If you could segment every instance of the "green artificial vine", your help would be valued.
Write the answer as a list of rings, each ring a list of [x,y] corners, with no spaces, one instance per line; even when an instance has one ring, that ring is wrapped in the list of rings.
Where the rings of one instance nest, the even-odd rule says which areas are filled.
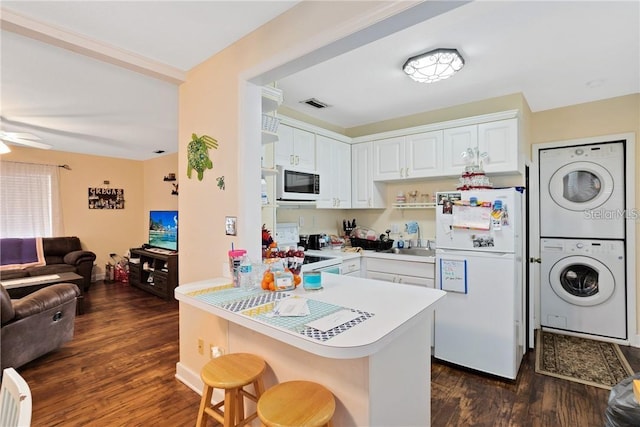
[[[192,141],[188,143],[187,151],[188,163],[187,174],[188,178],[191,178],[192,171],[195,170],[198,172],[198,180],[202,180],[205,169],[212,169],[213,164],[209,156],[208,149],[218,149],[218,144],[217,140],[207,135],[203,135],[199,137],[194,133],[192,136]]]

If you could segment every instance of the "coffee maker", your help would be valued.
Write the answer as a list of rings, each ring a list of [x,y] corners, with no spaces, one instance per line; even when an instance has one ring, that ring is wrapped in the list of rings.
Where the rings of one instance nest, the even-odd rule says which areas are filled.
[[[326,246],[326,240],[324,239],[324,235],[320,234],[311,234],[308,238],[308,248],[312,250],[319,250]]]

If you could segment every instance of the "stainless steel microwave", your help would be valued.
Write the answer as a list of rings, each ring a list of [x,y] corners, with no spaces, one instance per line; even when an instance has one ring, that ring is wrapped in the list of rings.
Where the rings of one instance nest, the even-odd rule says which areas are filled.
[[[319,198],[320,188],[320,176],[313,172],[296,169],[287,166],[277,165],[276,190],[276,199],[281,200],[306,201],[314,201]]]

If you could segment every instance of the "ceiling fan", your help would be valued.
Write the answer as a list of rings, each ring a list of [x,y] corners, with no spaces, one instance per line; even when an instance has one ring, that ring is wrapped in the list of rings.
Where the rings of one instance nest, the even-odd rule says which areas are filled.
[[[29,133],[19,132],[12,132],[0,131],[0,140],[7,142],[11,144],[18,144],[41,149],[49,149],[53,147],[51,145],[40,142],[37,142],[42,139],[35,135]]]

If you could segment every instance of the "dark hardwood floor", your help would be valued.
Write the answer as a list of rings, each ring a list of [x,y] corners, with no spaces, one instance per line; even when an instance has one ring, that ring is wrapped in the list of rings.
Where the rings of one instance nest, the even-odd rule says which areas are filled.
[[[175,365],[179,357],[178,332],[178,303],[164,301],[140,290],[119,283],[105,284],[100,282],[93,284],[85,299],[85,314],[77,317],[74,340],[60,349],[21,367],[19,371],[30,385],[33,399],[32,427],[49,426],[191,426],[195,424],[199,395],[174,378]],[[534,373],[534,351],[526,355],[516,382],[505,381],[435,362],[432,366],[432,423],[433,427],[456,426],[505,426],[578,427],[602,426],[609,391]],[[623,351],[634,369],[640,370],[640,349],[623,347]]]

